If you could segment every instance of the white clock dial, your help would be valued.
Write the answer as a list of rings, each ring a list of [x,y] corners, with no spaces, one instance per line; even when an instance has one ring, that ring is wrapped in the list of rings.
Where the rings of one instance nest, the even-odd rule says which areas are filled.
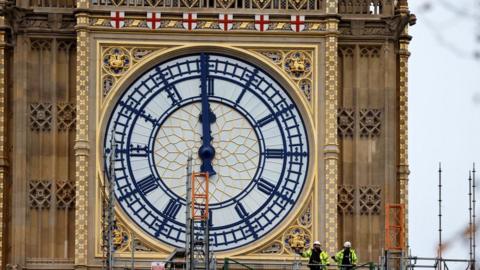
[[[217,153],[213,163],[217,173],[209,178],[210,204],[215,204],[233,198],[244,190],[254,177],[258,167],[260,149],[255,131],[245,117],[231,107],[213,101],[210,106],[216,117],[216,121],[212,125],[213,146],[217,149],[223,149]],[[161,126],[155,139],[154,152],[154,159],[157,170],[161,173],[162,179],[166,186],[181,198],[185,198],[186,188],[186,168],[188,156],[193,155],[193,169],[199,171],[201,160],[197,153],[202,143],[201,124],[198,119],[201,112],[201,103],[197,102],[182,107],[171,114]]]
[[[105,153],[112,153],[111,137],[116,143],[114,175],[107,176],[116,183],[115,195],[119,205],[130,220],[153,238],[172,246],[185,247],[186,177],[187,159],[191,152],[193,159],[193,171],[205,170],[211,172],[209,188],[211,192],[209,212],[210,224],[211,249],[215,251],[231,250],[247,245],[264,237],[281,224],[295,206],[302,194],[307,178],[309,159],[309,147],[306,129],[301,114],[286,90],[262,69],[243,60],[224,55],[203,53],[178,57],[159,64],[139,77],[119,97],[108,120],[104,138]],[[109,163],[105,161],[106,171],[110,171]]]

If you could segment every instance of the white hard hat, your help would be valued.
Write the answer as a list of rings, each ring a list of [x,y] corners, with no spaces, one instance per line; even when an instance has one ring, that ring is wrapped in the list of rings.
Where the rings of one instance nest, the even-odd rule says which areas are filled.
[[[351,242],[347,241],[344,243],[344,247],[351,247]]]
[[[322,244],[318,241],[314,241],[313,245],[320,245]]]

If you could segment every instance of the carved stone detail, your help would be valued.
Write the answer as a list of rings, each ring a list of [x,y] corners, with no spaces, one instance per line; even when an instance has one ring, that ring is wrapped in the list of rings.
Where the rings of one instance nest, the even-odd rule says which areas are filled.
[[[134,60],[139,61],[143,59],[146,56],[150,54],[154,51],[153,49],[141,48],[134,48],[132,51],[132,55],[134,59]]]
[[[308,100],[311,100],[312,96],[312,81],[307,79],[304,79],[299,82],[299,84],[300,90],[304,93]]]
[[[37,132],[42,131],[49,131],[51,130],[52,122],[52,104],[48,103],[31,103],[30,106],[30,129]]]
[[[38,210],[50,208],[51,204],[51,185],[52,187],[51,181],[47,180],[31,180],[29,183],[29,204],[30,208],[35,209],[40,209]]]
[[[274,63],[278,65],[281,65],[282,61],[283,61],[284,57],[283,53],[280,51],[260,51],[260,53],[270,59]]]
[[[383,19],[385,20],[379,21],[371,21],[373,22],[358,20],[360,21],[352,21],[348,23],[345,22],[341,22],[339,30],[342,35],[355,36],[359,37],[367,35],[368,36],[383,36],[381,37],[390,36],[397,36],[396,29],[392,29],[391,23],[392,19],[388,18]]]
[[[103,96],[105,96],[109,93],[116,81],[116,80],[113,76],[109,75],[105,75],[103,79]]]
[[[135,240],[134,238],[134,248],[136,252],[153,252],[154,250],[144,244],[140,239],[136,238]]]
[[[382,111],[378,109],[361,109],[359,113],[360,131],[360,137],[365,137],[370,138],[379,137],[381,133],[381,121]]]
[[[155,7],[159,4],[163,2],[162,0],[147,0],[147,2],[151,7]]]
[[[359,199],[360,215],[379,215],[381,212],[381,188],[378,186],[361,186],[359,189]]]
[[[307,0],[288,0],[289,6],[295,8],[293,9],[299,10],[303,8],[307,2]]]
[[[337,37],[332,35],[325,38],[325,66],[326,64],[325,74],[325,139],[324,143],[331,149],[338,149],[338,131],[337,124],[338,92],[338,42]],[[337,154],[325,155],[325,210],[326,214],[325,231],[325,249],[329,252],[336,250],[338,242],[337,236],[338,224],[336,212],[338,203],[337,202],[338,198],[337,194],[338,190],[338,171],[339,167],[338,163]],[[327,25],[327,29],[336,31],[338,24],[331,22]],[[329,1],[330,6],[328,10],[336,11],[335,1]]]
[[[354,47],[350,46],[341,46],[343,47],[339,47],[339,54],[344,58],[353,58],[354,54]]]
[[[152,53],[161,48],[149,47],[144,47],[124,46],[120,47],[116,46],[108,46],[102,48],[102,68],[101,72],[102,94],[104,98],[107,95],[115,85],[119,78],[125,74],[130,69],[138,63],[142,61]],[[162,23],[166,23],[163,20]]]
[[[350,137],[351,139],[354,135],[355,129],[355,112],[353,109],[347,108],[339,108],[337,117],[338,119],[338,136],[341,138],[346,138]]]
[[[294,254],[296,253],[294,249],[298,249],[303,250],[308,248],[309,247],[312,240],[312,237],[310,233],[307,229],[302,226],[291,226],[291,227],[287,229],[283,236],[283,242],[286,249],[289,253]]]
[[[75,202],[75,185],[73,182],[65,181],[57,181],[56,184],[56,190],[55,194],[56,198],[56,205],[58,209],[70,209],[74,208]]]
[[[123,4],[124,0],[111,0],[114,5],[118,7],[119,6]]]
[[[338,189],[338,212],[341,214],[347,214],[351,215],[354,213],[355,191],[354,187],[349,185],[345,185],[343,186],[339,186]]]
[[[48,39],[32,39],[30,42],[30,46],[31,50],[45,51],[49,51],[51,48],[51,46],[52,40]]]
[[[75,104],[69,103],[61,103],[57,104],[57,125],[58,131],[73,131],[75,130],[76,118],[76,108]]]
[[[32,14],[33,15],[26,16],[20,19],[20,21],[18,24],[19,28],[24,28],[22,29],[28,28],[33,29],[31,28],[41,29],[48,28],[49,26],[48,21],[46,16],[36,16]]]
[[[284,64],[284,68],[287,72],[288,74],[292,76],[296,79],[300,79],[305,77],[310,73],[311,69],[311,59],[303,52],[297,51],[289,53],[286,57]]]
[[[312,100],[313,86],[312,61],[312,52],[305,50],[295,50],[291,51],[283,50],[272,50],[264,49],[255,51],[265,57],[284,70],[297,85],[304,94],[306,98],[310,101]]]
[[[184,5],[188,8],[191,8],[197,5],[198,0],[181,0]]]
[[[62,51],[66,51],[67,52],[75,48],[75,41],[73,40],[60,40],[57,42],[57,46],[58,50]]]
[[[272,243],[262,248],[259,252],[259,253],[264,254],[279,254],[283,253],[284,249],[284,247],[281,241],[280,241],[277,240]]]
[[[306,207],[298,219],[298,224],[299,224],[306,227],[310,227],[312,224],[312,218],[311,207],[309,203],[308,207]]]
[[[369,58],[379,58],[380,56],[380,51],[381,47],[375,46],[361,46],[360,49],[360,57]]]
[[[119,75],[124,73],[130,66],[131,61],[128,53],[125,49],[119,48],[112,48],[106,52],[103,57],[103,66],[106,71],[114,75]]]
[[[272,1],[270,0],[253,0],[254,5],[256,8],[263,9]]]
[[[113,230],[113,245],[116,251],[120,252],[129,250],[131,246],[131,234],[121,222],[116,222],[115,228]]]
[[[77,21],[81,27],[77,30],[77,59],[76,93],[77,115],[78,121],[76,126],[75,163],[76,171],[75,178],[76,194],[75,217],[75,264],[80,265],[87,265],[88,249],[88,234],[89,200],[88,184],[89,160],[90,160],[88,146],[90,142],[89,140],[88,109],[90,88],[89,87],[89,71],[90,61],[89,57],[91,47],[89,34],[85,27],[88,23],[88,18],[80,13],[76,15]],[[88,5],[81,0],[77,2],[79,7]]]
[[[222,8],[228,8],[232,6],[235,1],[236,0],[216,0],[217,4],[218,5]]]

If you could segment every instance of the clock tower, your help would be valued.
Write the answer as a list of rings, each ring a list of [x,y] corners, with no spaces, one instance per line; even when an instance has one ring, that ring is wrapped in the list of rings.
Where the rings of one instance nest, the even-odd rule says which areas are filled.
[[[229,258],[246,263],[264,264],[266,269],[274,269],[277,262],[294,263],[296,247],[309,248],[317,239],[332,256],[347,240],[353,243],[361,262],[376,261],[386,247],[404,251],[407,245],[408,181],[407,101],[409,25],[415,23],[405,0],[128,0],[2,0],[1,5],[0,88],[0,221],[0,267],[11,269],[93,269],[101,267],[104,254],[103,240],[106,185],[114,185],[116,228],[114,232],[115,260],[119,266],[129,265],[133,251],[138,267],[149,267],[151,261],[163,261],[177,248],[186,247],[186,197],[187,159],[192,158],[192,171],[209,173],[209,215],[210,247],[218,260]],[[390,228],[392,215],[399,218],[398,229]]]

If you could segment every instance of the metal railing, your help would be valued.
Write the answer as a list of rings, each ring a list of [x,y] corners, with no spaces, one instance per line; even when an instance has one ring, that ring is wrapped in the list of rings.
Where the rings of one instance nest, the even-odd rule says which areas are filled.
[[[189,8],[206,8],[253,10],[263,10],[267,11],[272,10],[300,10],[323,11],[323,0],[309,0],[305,1],[297,0],[273,0],[269,1],[261,0],[197,0],[199,1],[191,0],[92,0],[92,6],[95,7],[107,6],[126,7],[147,7],[168,9]]]
[[[443,258],[429,257],[407,256],[403,256],[400,254],[394,254],[386,252],[385,256],[381,258],[379,265],[382,270],[400,269],[401,270],[413,270],[418,268],[427,269],[449,270],[450,269],[463,269],[470,270],[475,269],[475,261],[468,259],[459,259]]]
[[[35,8],[40,8],[38,7],[45,8],[75,8],[76,4],[76,0],[30,0],[30,7]]]
[[[263,0],[91,0],[92,8],[101,7],[132,8],[159,8],[176,11],[183,8],[190,9],[220,9],[224,11],[229,10],[235,10],[235,13],[241,13],[250,10],[261,10],[265,12],[286,11],[311,11],[317,14],[321,14],[325,12],[325,0],[269,0],[271,1]],[[386,4],[386,0],[338,0],[338,14],[365,15],[385,15],[391,7],[391,4]],[[29,0],[29,6],[33,8],[76,8],[76,0]]]
[[[385,0],[338,0],[338,12],[341,14],[352,14],[373,15],[380,15],[384,13],[385,9]]]
[[[323,270],[347,270],[366,269],[373,270],[380,269],[379,265],[372,262],[363,263],[358,265],[349,265],[327,264],[309,264],[303,261],[285,262],[272,263],[265,262],[247,263],[243,262],[243,263],[233,259],[225,258],[223,263],[222,270],[238,269],[247,270],[269,269],[284,270],[300,270],[315,269],[317,268]]]

